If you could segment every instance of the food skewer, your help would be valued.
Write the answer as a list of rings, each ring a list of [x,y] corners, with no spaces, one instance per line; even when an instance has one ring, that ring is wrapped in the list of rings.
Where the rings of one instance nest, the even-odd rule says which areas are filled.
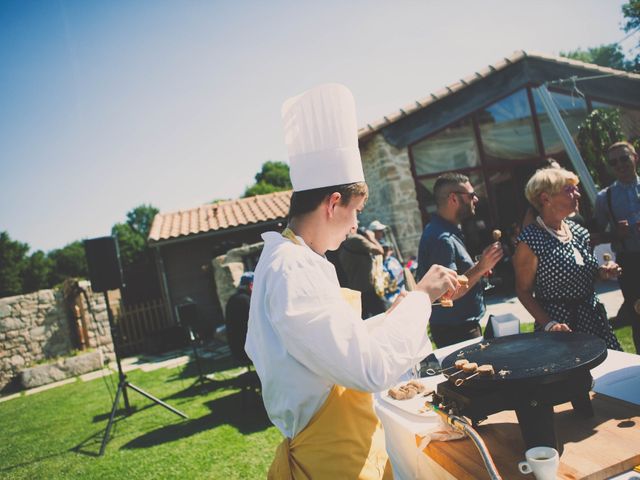
[[[451,297],[455,294],[455,291],[449,290],[442,295],[438,300],[431,305],[437,305],[448,308],[453,307],[453,301]],[[460,285],[460,288],[468,288],[468,284],[469,280],[465,275],[459,275],[457,279]]]
[[[476,365],[476,368],[472,371],[470,371],[471,375],[467,376],[466,378],[462,378],[458,379],[454,382],[455,386],[460,386],[468,380],[478,375],[483,376],[489,376],[495,374],[494,370],[492,366],[487,364],[477,367],[477,363],[472,365]]]
[[[448,376],[449,379],[454,376],[462,372],[469,374],[473,373],[477,370],[478,366],[477,363],[473,362],[468,362],[467,360],[467,363],[461,364],[460,370]]]
[[[457,369],[461,371],[463,365],[469,363],[468,360],[464,359],[460,359],[455,361],[454,365],[451,366],[444,369],[441,369],[440,372],[436,372],[436,370],[432,368],[426,369],[426,373],[431,376],[440,373],[444,374],[446,378],[450,378],[444,372],[454,369]],[[451,375],[454,375],[460,372],[456,372]]]
[[[471,363],[467,360],[465,359],[456,360],[454,364],[454,369],[455,367],[458,371],[455,372],[450,375],[445,375],[446,378],[450,378],[464,371],[464,368],[470,364]]]

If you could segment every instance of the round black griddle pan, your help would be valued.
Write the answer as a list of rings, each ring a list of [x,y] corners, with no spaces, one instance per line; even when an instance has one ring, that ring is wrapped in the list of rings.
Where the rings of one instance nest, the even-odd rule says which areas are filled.
[[[462,348],[446,357],[442,362],[442,369],[453,367],[455,360],[466,359],[479,365],[488,364],[493,366],[495,373],[490,376],[477,375],[464,384],[476,387],[488,387],[498,384],[505,386],[505,382],[509,382],[536,384],[551,383],[570,377],[578,371],[589,370],[604,361],[607,355],[607,348],[604,340],[589,334],[574,332],[535,332],[495,338]],[[451,382],[458,378],[466,378],[466,374],[461,373],[451,378]]]

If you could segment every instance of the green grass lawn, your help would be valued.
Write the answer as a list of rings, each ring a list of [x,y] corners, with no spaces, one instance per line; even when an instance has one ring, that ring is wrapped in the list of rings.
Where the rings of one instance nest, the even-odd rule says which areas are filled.
[[[0,403],[0,479],[163,479],[167,478],[194,479],[257,479],[265,477],[281,435],[270,423],[258,398],[249,393],[244,400],[239,385],[241,370],[228,359],[205,365],[205,371],[213,372],[218,382],[192,387],[197,377],[193,364],[189,368],[161,369],[147,373],[135,370],[128,375],[129,381],[187,414],[190,419],[184,420],[129,389],[130,402],[135,411],[130,417],[118,416],[104,457],[97,457],[114,395],[106,386],[117,380],[113,374],[108,383],[101,378],[88,382],[77,382],[40,393]],[[615,331],[626,352],[633,352],[630,327],[625,325]],[[523,331],[532,331],[533,324],[523,324]]]
[[[248,394],[243,405],[243,396],[233,376],[244,370],[233,368],[229,359],[215,364],[219,371],[214,376],[225,381],[205,384],[204,388],[190,388],[197,378],[192,368],[161,369],[147,373],[135,371],[128,375],[129,381],[187,414],[189,419],[185,420],[128,389],[130,402],[136,413],[128,417],[120,416],[115,424],[104,457],[97,457],[112,402],[106,383],[100,379],[74,383],[36,394],[0,403],[0,479],[49,479],[53,478],[86,479],[162,479],[166,478],[251,479],[264,478],[281,435],[270,423],[256,395]],[[206,371],[213,371],[210,364]]]

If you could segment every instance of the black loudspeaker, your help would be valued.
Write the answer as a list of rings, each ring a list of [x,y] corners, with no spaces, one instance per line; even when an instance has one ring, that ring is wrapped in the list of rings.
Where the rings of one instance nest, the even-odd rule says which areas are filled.
[[[184,303],[177,306],[178,312],[179,320],[182,326],[194,329],[197,329],[198,318],[197,307],[196,303]]]
[[[105,292],[109,290],[114,290],[122,287],[122,275],[117,238],[109,236],[85,240],[84,242],[85,252],[89,273],[92,289],[95,292]]]

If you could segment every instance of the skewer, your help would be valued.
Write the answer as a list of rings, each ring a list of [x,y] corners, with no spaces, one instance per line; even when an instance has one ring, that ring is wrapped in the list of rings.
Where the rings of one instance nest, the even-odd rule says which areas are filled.
[[[465,359],[460,359],[462,360],[457,360],[454,365],[458,370],[450,375],[447,376],[445,375],[446,378],[450,378],[460,373],[465,372],[465,369],[472,369],[469,371],[475,371],[475,367],[476,369],[478,364],[472,363]],[[465,373],[469,373],[468,371]]]
[[[440,297],[438,301],[432,303],[432,306],[439,305],[439,306],[448,308],[453,307],[453,301],[451,297],[456,293],[450,290],[446,292]],[[457,279],[460,285],[460,288],[468,288],[468,284],[469,280],[465,275],[458,275]]]
[[[464,359],[459,359],[461,360],[456,360],[453,365],[444,369],[441,369],[439,373],[440,373],[444,374],[446,378],[450,378],[444,372],[454,369],[456,369],[461,370],[463,365],[468,364],[468,360]],[[430,368],[426,370],[426,373],[431,376],[437,374],[435,370]],[[460,372],[455,372],[453,375]]]
[[[477,363],[473,362],[466,362],[468,363],[461,364],[459,371],[452,374],[446,378],[450,379],[454,376],[462,372],[468,374],[472,373],[476,371],[478,367]],[[457,379],[456,382],[458,381]]]
[[[490,365],[482,365],[476,368],[472,374],[465,378],[458,379],[454,382],[455,386],[460,386],[468,380],[478,375],[485,376],[493,375],[495,373],[493,367]]]

